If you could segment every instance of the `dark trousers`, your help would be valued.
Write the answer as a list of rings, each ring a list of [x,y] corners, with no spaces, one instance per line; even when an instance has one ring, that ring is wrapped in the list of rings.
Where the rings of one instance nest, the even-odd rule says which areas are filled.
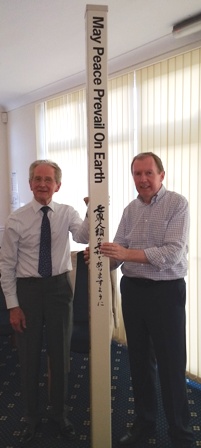
[[[156,380],[156,373],[158,368],[164,409],[169,426],[170,437],[174,440],[193,440],[192,431],[188,428],[189,420],[189,413],[185,378],[186,360],[185,306],[186,300],[186,285],[184,279],[168,281],[155,281],[131,278],[123,276],[121,280],[122,310],[127,338],[130,366],[132,379],[136,414],[139,419],[146,422],[155,422],[157,413]]]
[[[22,334],[18,333],[17,340],[20,361],[22,389],[24,401],[26,417],[30,420],[37,421],[38,417],[39,391],[39,379],[44,327],[45,326],[47,345],[51,374],[50,395],[50,400],[53,410],[53,414],[54,418],[59,420],[65,413],[65,403],[67,396],[70,345],[72,329],[72,301],[73,297],[72,290],[67,273],[47,278],[19,278],[17,281],[17,292],[19,303],[26,317],[26,328]]]

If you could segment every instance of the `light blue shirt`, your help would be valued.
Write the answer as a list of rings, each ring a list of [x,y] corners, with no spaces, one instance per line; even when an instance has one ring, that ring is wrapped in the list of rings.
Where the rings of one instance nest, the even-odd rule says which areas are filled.
[[[9,216],[6,224],[1,247],[1,282],[8,308],[18,306],[18,301],[16,291],[16,277],[39,277],[38,268],[40,237],[41,225],[43,214],[41,210],[42,205],[34,199],[30,203],[18,209]],[[78,213],[73,207],[51,201],[48,205],[50,208],[48,215],[51,227],[52,274],[53,276],[72,270],[69,237],[69,232],[71,232],[74,240],[79,243],[88,243],[88,219],[82,220]]]
[[[144,250],[149,263],[123,262],[121,269],[123,274],[129,277],[139,277],[155,280],[169,280],[183,278],[187,273],[187,261],[189,228],[189,212],[188,203],[185,197],[175,192],[167,191],[163,185],[158,193],[152,198],[151,204],[144,203],[139,196],[126,207],[123,213],[114,241],[119,244],[127,248]]]

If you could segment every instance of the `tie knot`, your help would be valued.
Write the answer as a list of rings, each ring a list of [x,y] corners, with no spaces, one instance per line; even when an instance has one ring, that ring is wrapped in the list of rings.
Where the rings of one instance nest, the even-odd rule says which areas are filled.
[[[49,206],[44,206],[40,209],[42,210],[44,214],[47,214],[50,208]]]

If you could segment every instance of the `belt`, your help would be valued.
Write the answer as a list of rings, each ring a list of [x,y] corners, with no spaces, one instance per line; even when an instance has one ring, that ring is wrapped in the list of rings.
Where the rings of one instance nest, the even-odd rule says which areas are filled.
[[[62,279],[62,278],[67,276],[69,272],[69,271],[64,272],[64,273],[48,277],[17,277],[17,282],[38,283],[37,282],[51,282],[53,283],[58,281],[56,280]]]
[[[125,276],[126,278],[130,280],[134,283],[144,285],[155,285],[164,283],[168,282],[177,282],[183,280],[183,278],[174,279],[168,280],[155,280],[141,277],[139,278],[135,277],[131,277]]]

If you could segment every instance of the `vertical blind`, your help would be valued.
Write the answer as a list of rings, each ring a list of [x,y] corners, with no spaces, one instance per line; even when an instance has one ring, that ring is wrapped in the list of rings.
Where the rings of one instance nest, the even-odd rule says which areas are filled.
[[[135,192],[130,167],[134,154],[134,96],[133,92],[134,86],[134,72],[110,80],[108,87],[108,138],[109,146],[108,150],[109,160],[109,186],[110,204],[109,208],[110,236],[110,240],[112,241],[116,233],[117,228],[121,218],[123,210],[134,197]],[[121,303],[119,285],[122,271],[118,268],[117,277],[117,285],[118,302],[119,328],[114,331],[114,337],[125,343],[125,332],[121,309]]]
[[[176,191],[184,195],[189,200],[190,214],[190,231],[188,260],[189,264],[187,279],[187,369],[194,377],[201,378],[201,48],[192,51],[169,59],[136,71],[137,108],[137,127],[138,151],[152,151],[158,154],[163,161],[166,173],[164,184],[167,189]]]
[[[79,210],[83,216],[86,211],[83,199],[88,193],[88,180],[87,163],[86,140],[86,105],[85,90],[81,90],[63,95],[60,97],[46,102],[46,121],[45,125],[46,145],[48,158],[58,163],[62,170],[62,187],[56,195],[55,200],[73,205],[75,209]]]

